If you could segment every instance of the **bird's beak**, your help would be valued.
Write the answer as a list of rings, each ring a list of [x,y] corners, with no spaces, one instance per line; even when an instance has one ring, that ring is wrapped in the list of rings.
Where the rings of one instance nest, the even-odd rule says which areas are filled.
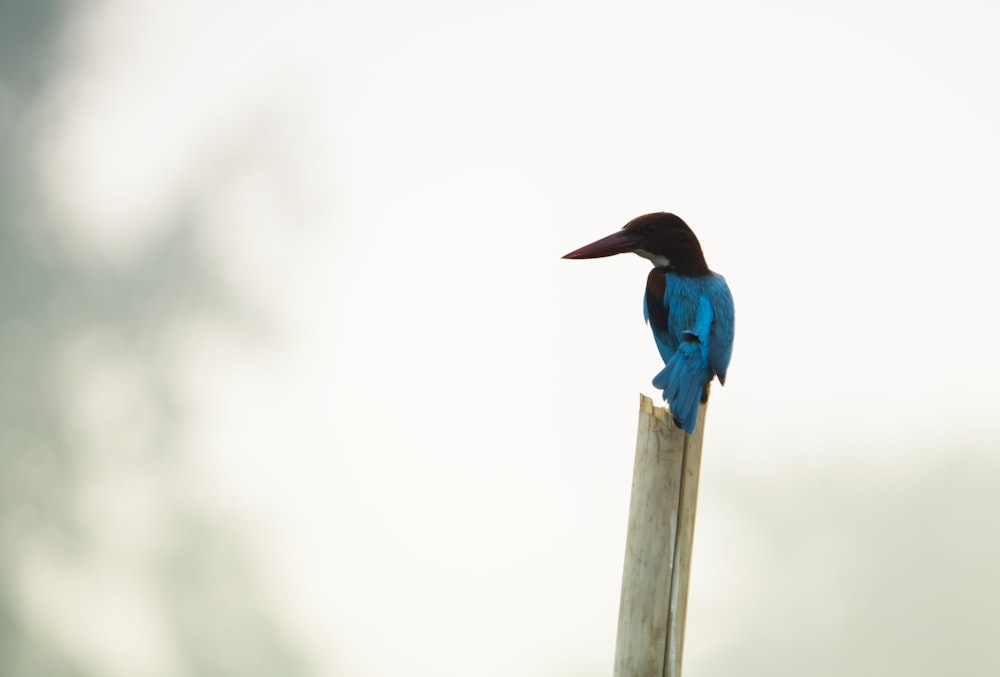
[[[633,251],[638,247],[634,236],[623,229],[603,238],[573,251],[563,256],[564,259],[584,259],[605,257]]]

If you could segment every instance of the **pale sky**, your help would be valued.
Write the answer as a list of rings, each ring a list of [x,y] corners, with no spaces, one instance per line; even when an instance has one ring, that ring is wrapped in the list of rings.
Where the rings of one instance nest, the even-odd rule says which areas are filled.
[[[161,546],[157,526],[177,500],[213,514],[247,544],[242,561],[266,602],[274,632],[301,654],[306,674],[358,677],[594,677],[611,673],[638,401],[661,365],[640,308],[648,262],[634,256],[567,262],[559,257],[648,211],[675,211],[696,230],[711,268],[726,276],[736,301],[736,341],[726,387],[714,387],[707,425],[685,659],[685,675],[866,675],[996,674],[1000,549],[995,521],[1000,436],[994,259],[1000,239],[1000,5],[985,2],[691,3],[361,3],[104,0],[81,5],[58,38],[62,65],[31,114],[39,142],[29,160],[51,218],[48,232],[83,268],[127,274],[184,223],[199,255],[242,309],[230,315],[179,310],[180,321],[155,325],[156,354],[176,401],[168,479],[124,458],[162,436],[144,357],[95,320],[66,342],[54,361],[85,477],[79,507],[104,549],[81,564],[40,548],[18,559],[26,614],[88,674],[135,677],[192,674],[164,622],[148,567]]]

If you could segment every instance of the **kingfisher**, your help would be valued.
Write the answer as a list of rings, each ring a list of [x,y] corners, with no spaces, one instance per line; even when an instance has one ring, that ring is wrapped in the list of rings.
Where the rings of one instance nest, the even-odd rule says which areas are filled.
[[[676,425],[689,435],[694,431],[700,403],[707,402],[710,383],[715,376],[724,385],[731,355],[734,335],[734,303],[725,279],[707,266],[699,241],[690,227],[679,217],[671,213],[659,212],[637,217],[613,234],[566,254],[563,259],[590,259],[631,252],[651,261],[654,267],[648,276],[644,298],[644,316],[665,366],[653,379],[652,385],[663,392]]]

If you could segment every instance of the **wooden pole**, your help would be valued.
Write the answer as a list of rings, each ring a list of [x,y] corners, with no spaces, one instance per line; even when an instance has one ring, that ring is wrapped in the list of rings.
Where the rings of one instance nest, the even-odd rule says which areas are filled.
[[[640,394],[639,419],[616,649],[614,677],[680,677],[693,535],[706,405],[701,405],[695,430],[690,436],[676,427],[667,409],[655,406],[649,397]]]

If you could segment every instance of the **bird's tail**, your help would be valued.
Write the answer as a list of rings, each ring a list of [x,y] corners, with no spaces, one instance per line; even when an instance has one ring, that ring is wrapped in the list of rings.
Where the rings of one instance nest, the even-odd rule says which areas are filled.
[[[665,367],[653,379],[653,386],[663,391],[663,398],[668,401],[670,411],[677,425],[688,434],[693,433],[696,424],[699,406],[705,381],[705,371],[702,345],[696,340],[681,343],[668,361]]]

